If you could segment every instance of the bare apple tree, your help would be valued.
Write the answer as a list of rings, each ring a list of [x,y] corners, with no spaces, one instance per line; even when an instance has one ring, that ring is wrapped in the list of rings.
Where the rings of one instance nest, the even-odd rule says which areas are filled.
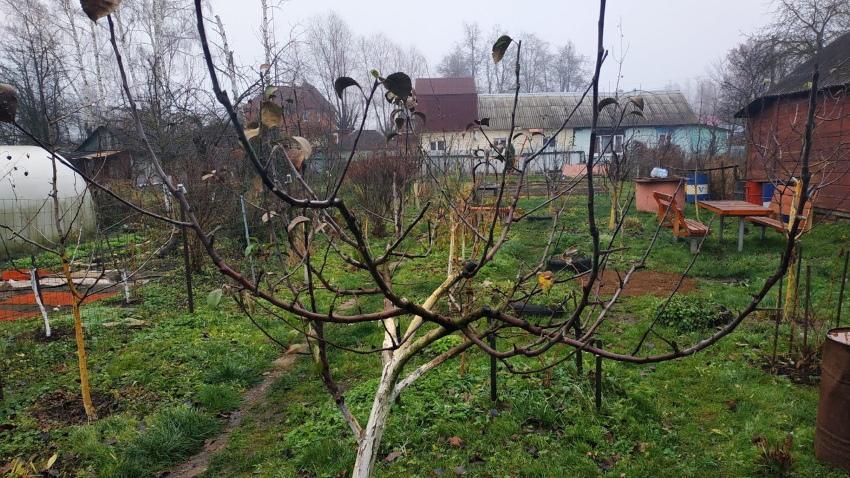
[[[333,95],[360,116],[342,123],[356,126],[351,151],[344,155],[333,180],[318,188],[307,168],[312,147],[305,139],[281,133],[282,109],[269,104],[261,105],[260,123],[246,132],[237,107],[219,82],[219,70],[211,51],[202,0],[194,0],[198,34],[213,91],[230,122],[247,159],[271,200],[264,216],[286,244],[288,257],[265,261],[254,278],[226,259],[216,246],[215,233],[202,227],[186,191],[171,180],[149,139],[128,83],[111,13],[120,3],[116,1],[81,3],[107,5],[89,14],[94,19],[106,17],[124,95],[154,168],[170,194],[185,210],[185,220],[168,222],[191,229],[213,263],[239,293],[234,296],[250,318],[260,309],[281,318],[305,335],[322,382],[341,413],[358,445],[352,475],[358,478],[370,477],[393,404],[404,390],[425,374],[473,347],[503,362],[508,370],[520,370],[511,359],[537,356],[551,368],[565,359],[553,352],[564,346],[622,362],[653,363],[689,356],[706,348],[733,332],[755,309],[788,268],[799,223],[792,224],[780,263],[747,305],[724,325],[693,344],[678,344],[655,328],[656,321],[645,327],[638,343],[614,343],[605,348],[596,345],[597,334],[613,319],[609,313],[636,270],[644,268],[661,231],[659,224],[642,254],[620,273],[609,268],[612,246],[629,208],[619,215],[609,241],[602,243],[595,213],[598,182],[591,159],[582,178],[558,186],[548,199],[524,212],[519,207],[524,180],[548,144],[565,131],[578,106],[567,112],[565,121],[538,151],[517,151],[512,144],[496,148],[483,118],[472,127],[490,143],[498,186],[494,203],[485,207],[474,204],[474,192],[480,183],[456,181],[434,168],[424,168],[418,208],[411,205],[409,181],[391,181],[392,206],[385,238],[368,240],[361,211],[349,204],[346,193],[360,138],[376,100],[393,104],[394,140],[403,159],[428,163],[428,155],[420,148],[416,133],[427,119],[416,108],[416,97],[410,77],[402,71],[385,75],[375,70],[369,84],[362,85],[347,75],[335,79]],[[381,373],[365,423],[350,410],[327,351],[333,346],[356,357],[364,353],[381,354]],[[539,260],[498,281],[482,280],[508,241],[517,238],[516,224],[545,206],[554,211],[550,229],[540,244]],[[590,254],[583,271],[565,275],[544,271],[564,227],[561,216],[573,207],[585,213]],[[418,267],[434,250],[435,238],[448,232],[462,233],[463,251],[451,245],[449,253],[459,259],[437,286],[421,297],[414,297],[407,285],[393,282],[399,272]],[[600,0],[595,65],[581,100],[592,105],[589,158],[596,158],[600,113],[616,104],[629,114],[642,115],[642,102],[600,98],[599,83],[607,52],[603,46],[606,0]],[[522,79],[523,42],[502,34],[492,46],[493,63],[502,67],[506,51],[512,61],[513,95],[509,139],[519,132],[515,120]],[[384,334],[381,347],[355,350],[326,338],[330,329],[347,324],[372,324]],[[556,285],[569,283],[577,285],[558,299],[563,313],[532,321],[522,315],[522,307]],[[807,203],[810,177],[808,162],[816,94],[812,92],[801,162],[799,210]],[[620,274],[618,287],[608,298],[599,296],[599,278],[605,273]],[[381,306],[366,308],[343,307],[342,300],[365,296],[377,297]],[[451,335],[457,337],[448,350],[429,360],[422,351]],[[351,287],[352,280],[328,273],[330,263],[343,264],[360,284]],[[648,340],[661,342],[660,352],[651,355],[643,351]],[[586,191],[583,200],[567,201],[580,183]],[[813,92],[817,91],[819,73],[816,66],[811,79]],[[491,346],[489,337],[505,337],[502,347]],[[279,167],[286,167],[292,182],[282,182]],[[278,154],[282,162],[271,171],[272,154]],[[341,46],[326,44],[329,52]]]

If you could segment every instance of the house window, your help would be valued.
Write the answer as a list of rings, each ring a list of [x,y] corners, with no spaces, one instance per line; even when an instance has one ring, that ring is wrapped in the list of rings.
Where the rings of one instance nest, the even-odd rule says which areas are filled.
[[[433,140],[431,141],[430,142],[430,150],[433,151],[438,151],[440,152],[445,151],[446,147],[445,140]]]
[[[597,150],[599,155],[608,155],[614,153],[619,154],[623,152],[624,142],[624,135],[620,134],[614,135],[601,135],[597,136]]]

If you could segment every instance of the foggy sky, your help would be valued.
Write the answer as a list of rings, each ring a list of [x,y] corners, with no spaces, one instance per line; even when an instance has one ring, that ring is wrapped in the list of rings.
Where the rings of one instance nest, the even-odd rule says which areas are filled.
[[[284,0],[274,12],[275,27],[279,40],[293,35],[303,37],[304,24],[314,15],[335,11],[347,22],[355,34],[365,35],[382,32],[400,45],[414,45],[428,57],[432,75],[437,77],[436,66],[440,59],[462,35],[462,22],[478,22],[486,35],[495,24],[502,32],[521,39],[520,32],[533,32],[554,46],[572,40],[583,54],[592,57],[595,49],[598,2],[591,0],[491,1],[421,0],[412,2],[347,0]],[[612,53],[612,60],[621,54],[618,24],[622,25],[625,55],[621,89],[650,89],[677,86],[686,89],[697,79],[706,75],[728,50],[770,21],[771,0],[609,0],[605,43]],[[232,46],[240,62],[261,63],[262,53],[259,40],[260,0],[210,0],[215,13],[221,15]],[[609,60],[603,79],[603,88],[609,89],[615,84],[617,64]]]

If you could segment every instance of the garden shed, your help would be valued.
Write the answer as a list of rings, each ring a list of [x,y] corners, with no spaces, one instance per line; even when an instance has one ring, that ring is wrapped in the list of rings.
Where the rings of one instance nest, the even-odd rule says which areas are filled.
[[[21,236],[31,241],[46,244],[57,241],[59,237],[54,217],[54,208],[52,200],[53,164],[50,153],[40,147],[0,145],[0,226],[0,259],[34,249]],[[95,228],[95,211],[92,198],[82,177],[57,160],[56,165],[56,188],[60,203],[60,218],[66,231],[70,228],[69,237],[75,239]]]

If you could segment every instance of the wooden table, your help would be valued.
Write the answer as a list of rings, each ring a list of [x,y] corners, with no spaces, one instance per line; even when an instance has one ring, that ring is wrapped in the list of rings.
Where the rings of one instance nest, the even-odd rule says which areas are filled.
[[[739,200],[710,200],[708,201],[698,201],[698,207],[708,210],[720,216],[719,236],[719,240],[722,241],[724,218],[728,216],[739,218],[738,237],[738,252],[743,251],[744,229],[745,216],[768,216],[771,212],[770,208]]]

